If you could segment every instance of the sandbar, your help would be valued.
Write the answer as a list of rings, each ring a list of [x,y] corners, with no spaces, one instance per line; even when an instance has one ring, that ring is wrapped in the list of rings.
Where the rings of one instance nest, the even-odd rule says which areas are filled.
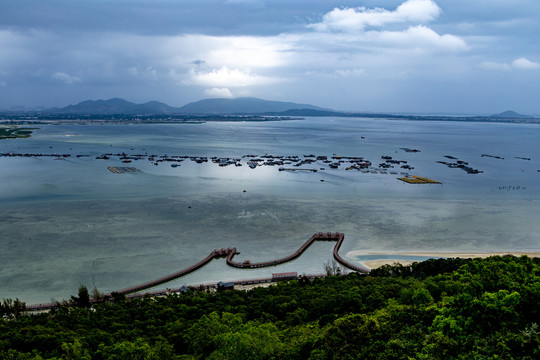
[[[525,255],[526,255],[532,258],[540,257],[540,251],[520,251],[498,252],[410,252],[388,253],[379,252],[381,253],[371,252],[367,253],[359,251],[352,251],[347,254],[350,257],[365,255],[383,255],[386,257],[394,255],[399,256],[418,256],[422,257],[445,258],[485,258],[493,256],[498,256],[511,255],[519,257]],[[364,261],[361,262],[373,270],[384,265],[392,265],[398,263],[404,266],[409,265],[417,261],[411,260],[385,259],[378,259],[374,260]]]

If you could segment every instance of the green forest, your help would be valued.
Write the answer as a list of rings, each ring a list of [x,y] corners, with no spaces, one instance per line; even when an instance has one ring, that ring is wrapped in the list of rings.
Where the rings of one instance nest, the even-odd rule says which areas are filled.
[[[307,279],[280,282],[276,286],[254,288],[248,291],[226,290],[212,292],[190,290],[186,293],[161,297],[126,300],[119,296],[110,301],[92,304],[87,289],[81,286],[77,296],[72,296],[70,307],[66,304],[46,313],[27,315],[21,302],[4,299],[1,306],[0,335],[0,359],[291,359],[540,359],[540,258],[495,256],[485,259],[434,259],[406,266],[396,265],[374,269],[369,275],[351,274],[311,280]]]

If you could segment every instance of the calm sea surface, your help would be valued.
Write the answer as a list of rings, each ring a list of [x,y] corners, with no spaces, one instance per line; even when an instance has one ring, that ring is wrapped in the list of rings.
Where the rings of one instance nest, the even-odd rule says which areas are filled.
[[[341,253],[353,261],[362,261],[369,252],[427,251],[538,251],[540,247],[540,144],[540,125],[411,121],[344,118],[308,118],[304,120],[269,122],[212,122],[201,124],[105,125],[45,125],[34,131],[32,138],[0,140],[0,153],[71,153],[71,157],[61,160],[50,157],[0,157],[0,298],[16,297],[29,303],[66,299],[82,284],[107,293],[175,272],[207,256],[214,248],[237,247],[241,254],[236,259],[258,261],[289,255],[317,231],[338,231],[346,234]],[[232,157],[239,158],[247,154],[353,156],[363,156],[377,168],[383,155],[406,161],[415,169],[406,171],[397,166],[384,174],[379,171],[365,173],[355,170],[331,169],[323,161],[301,167],[320,169],[316,173],[279,171],[277,166],[248,167],[244,158],[241,166],[221,167],[211,162],[199,164],[186,159],[175,169],[165,162],[156,167],[144,159],[123,165],[117,157],[97,161],[96,156],[109,153]],[[216,260],[201,270],[163,286],[170,287],[214,281],[256,278],[278,272],[321,273],[325,263],[331,259],[333,243],[315,243],[300,259],[274,268],[247,270],[228,268],[223,260]],[[405,172],[438,180],[442,185],[412,185],[399,181],[390,171]],[[450,168],[436,161],[454,162],[444,155],[453,156],[484,172],[471,175],[458,168]],[[107,166],[133,166],[141,171],[133,174],[113,174]],[[418,149],[420,152],[405,152],[402,148]]]

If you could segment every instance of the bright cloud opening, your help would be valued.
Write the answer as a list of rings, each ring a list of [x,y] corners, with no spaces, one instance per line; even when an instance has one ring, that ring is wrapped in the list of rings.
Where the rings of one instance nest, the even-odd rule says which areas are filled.
[[[204,92],[206,95],[215,98],[232,98],[234,97],[230,90],[227,88],[212,88],[210,89],[206,89]]]
[[[197,71],[193,69],[189,70],[189,78],[188,83],[216,88],[243,87],[257,85],[264,85],[278,82],[279,79],[261,76],[253,73],[248,69],[240,70],[242,69],[230,69],[224,65],[223,67],[207,72],[201,71]]]

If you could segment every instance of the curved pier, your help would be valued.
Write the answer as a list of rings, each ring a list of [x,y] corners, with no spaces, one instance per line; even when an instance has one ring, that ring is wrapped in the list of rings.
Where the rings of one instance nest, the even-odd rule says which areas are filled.
[[[364,273],[369,273],[371,269],[352,264],[341,257],[338,252],[344,240],[344,234],[338,232],[334,233],[328,232],[326,233],[320,232],[315,234],[300,247],[297,251],[290,255],[283,258],[271,260],[266,262],[252,263],[248,260],[241,263],[232,260],[235,255],[239,254],[236,248],[229,248],[215,249],[205,258],[193,265],[177,272],[148,282],[117,291],[116,293],[124,295],[137,292],[148,289],[181,277],[186,275],[204,266],[215,258],[226,257],[226,261],[229,266],[240,268],[256,268],[274,266],[293,260],[300,256],[314,241],[336,241],[333,251],[334,258],[342,265],[352,270]],[[58,304],[40,304],[38,305],[30,305],[26,307],[27,311],[48,309],[56,307]],[[104,298],[110,297],[113,294],[105,294]]]
[[[333,251],[334,258],[342,265],[352,270],[360,272],[367,273],[370,271],[367,267],[363,268],[350,263],[341,257],[338,252],[344,239],[344,233],[334,233],[328,232],[326,233],[320,232],[315,234],[294,253],[286,257],[272,260],[264,262],[254,263],[247,261],[240,263],[232,261],[233,258],[237,253],[235,248],[228,253],[226,260],[228,265],[237,268],[255,268],[279,265],[280,264],[293,260],[301,255],[315,241],[337,241]]]
[[[186,275],[204,266],[215,258],[226,256],[227,265],[238,268],[256,268],[274,266],[296,259],[316,241],[336,241],[333,251],[334,258],[342,265],[352,270],[365,273],[369,273],[370,270],[366,267],[360,267],[350,263],[341,257],[338,252],[344,240],[344,234],[338,232],[334,233],[328,232],[326,233],[320,232],[315,234],[300,247],[297,251],[290,255],[283,258],[271,260],[265,262],[253,263],[248,260],[241,263],[232,260],[235,255],[239,254],[236,248],[228,248],[216,249],[209,254],[206,258],[191,266],[178,272],[169,275],[164,277],[135,286],[118,291],[121,294],[127,294],[147,289],[170,281]]]

